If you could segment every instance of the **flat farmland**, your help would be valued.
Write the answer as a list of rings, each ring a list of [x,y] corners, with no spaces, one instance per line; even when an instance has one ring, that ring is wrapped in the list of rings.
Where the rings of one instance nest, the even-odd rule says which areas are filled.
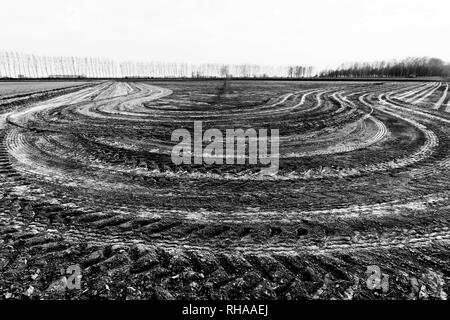
[[[84,83],[82,82],[71,82],[67,81],[63,82],[49,81],[50,82],[40,81],[29,81],[31,82],[21,81],[5,82],[1,81],[0,84],[0,97],[8,96],[10,95],[29,94],[34,92],[38,92],[48,90],[64,88],[79,85]]]
[[[212,80],[208,81],[107,81],[36,89],[45,93],[32,97],[0,83],[0,94],[9,96],[0,102],[0,294],[12,297],[84,299],[92,298],[117,299],[413,299],[425,294],[431,298],[446,298],[449,283],[450,133],[450,96],[447,82],[325,82]],[[204,129],[278,129],[280,134],[279,169],[276,175],[261,177],[259,164],[174,164],[171,157],[173,130],[184,128],[193,131],[194,121],[202,121]],[[60,269],[76,264],[82,268],[82,290],[66,290],[61,284]],[[389,291],[371,290],[366,284],[368,266],[378,266],[389,279]]]

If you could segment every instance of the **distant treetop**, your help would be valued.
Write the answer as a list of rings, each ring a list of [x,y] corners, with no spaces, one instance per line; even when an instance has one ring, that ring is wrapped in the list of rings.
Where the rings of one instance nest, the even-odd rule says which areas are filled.
[[[446,63],[442,60],[437,58],[421,57],[410,57],[399,61],[395,60],[389,61],[381,61],[369,63],[368,62],[360,63],[356,62],[352,63],[343,64],[338,68],[334,70],[327,70],[320,73],[320,76],[325,77],[435,77],[450,77],[450,64]]]

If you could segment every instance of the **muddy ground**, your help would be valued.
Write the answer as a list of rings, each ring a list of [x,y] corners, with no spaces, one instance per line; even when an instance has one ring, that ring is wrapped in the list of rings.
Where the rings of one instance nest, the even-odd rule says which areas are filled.
[[[236,80],[224,85],[223,81],[179,82],[117,82],[85,83],[73,87],[53,89],[28,95],[0,97],[0,299],[446,299],[449,291],[449,217],[450,117],[445,106],[435,104],[446,99],[438,94],[426,95],[435,88],[426,83],[253,82]],[[173,130],[181,128],[192,130],[194,120],[203,120],[204,130],[211,128],[275,128],[280,130],[280,165],[276,175],[265,177],[259,175],[263,164],[227,165],[174,165],[169,154],[175,143],[169,139]]]

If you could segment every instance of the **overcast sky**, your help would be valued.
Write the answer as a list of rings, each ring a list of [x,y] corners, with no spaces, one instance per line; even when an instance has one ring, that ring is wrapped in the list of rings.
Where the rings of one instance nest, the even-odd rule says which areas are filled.
[[[411,56],[435,56],[450,62],[450,0],[313,0],[309,1],[295,0],[130,0],[2,0],[0,6],[0,50],[10,50],[36,54],[90,56],[106,57],[121,60],[180,62],[256,63],[273,65],[308,64],[321,68],[351,61],[370,61]]]

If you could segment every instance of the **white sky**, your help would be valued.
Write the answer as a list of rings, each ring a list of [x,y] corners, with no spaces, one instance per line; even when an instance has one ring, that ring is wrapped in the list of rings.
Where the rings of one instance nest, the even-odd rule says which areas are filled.
[[[351,61],[369,61],[416,56],[435,56],[450,62],[450,0],[444,0],[278,0],[63,0],[0,0],[0,50],[10,50],[36,54],[59,55],[94,56],[125,60],[179,62],[251,63],[277,65],[298,64],[310,64],[321,68]]]

